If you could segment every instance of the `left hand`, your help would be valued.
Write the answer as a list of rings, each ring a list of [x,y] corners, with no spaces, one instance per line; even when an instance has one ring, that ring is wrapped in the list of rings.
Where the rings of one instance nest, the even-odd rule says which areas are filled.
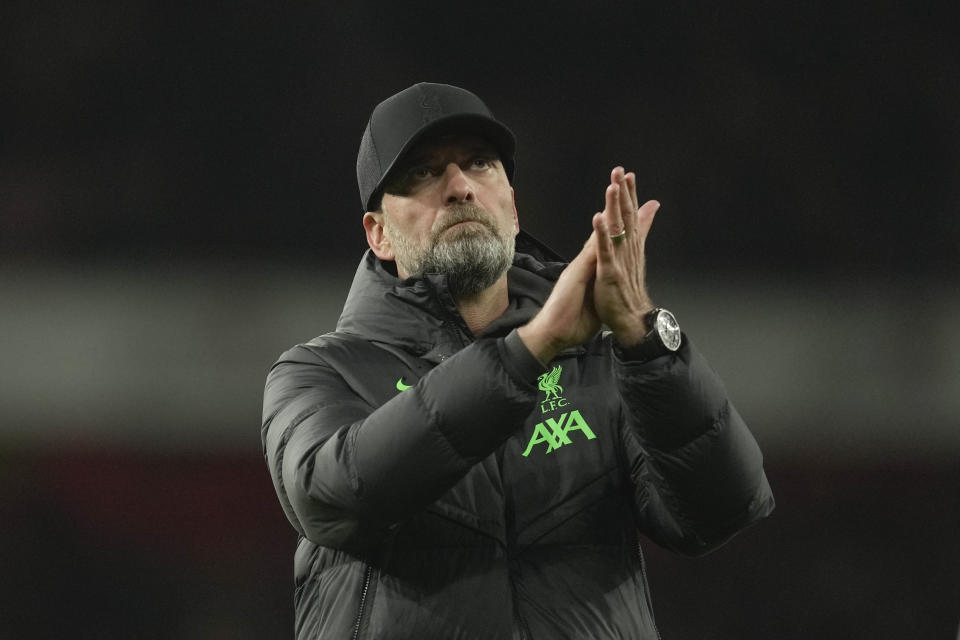
[[[596,233],[593,233],[575,259],[564,269],[544,305],[531,321],[518,329],[518,334],[530,352],[543,363],[549,363],[558,352],[570,346],[582,344],[599,330],[600,321],[594,308],[592,288],[596,270],[597,253],[596,248]]]
[[[599,319],[610,327],[619,343],[627,347],[637,344],[646,334],[644,315],[654,308],[647,291],[645,280],[645,241],[660,203],[652,199],[639,208],[637,195],[635,173],[625,173],[623,167],[618,166],[611,171],[611,183],[605,191],[605,210],[594,215],[593,224],[597,241],[597,262],[594,289],[594,304]],[[626,234],[619,242],[611,239],[622,231]]]

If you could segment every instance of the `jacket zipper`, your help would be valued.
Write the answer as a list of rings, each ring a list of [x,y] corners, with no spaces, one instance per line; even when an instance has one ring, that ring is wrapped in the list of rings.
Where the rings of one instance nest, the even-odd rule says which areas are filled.
[[[645,598],[647,603],[657,636],[658,640],[663,640],[661,635],[655,619],[647,575],[645,559],[643,554],[641,545],[639,539],[637,539],[636,543],[641,572],[642,573],[645,586]]]
[[[366,567],[365,574],[357,616],[357,617],[352,637],[352,640],[358,640],[362,623],[366,600],[372,576],[373,570],[372,564],[368,564]]]
[[[520,640],[528,640],[529,636],[525,624],[520,615],[518,605],[518,600],[515,587],[511,585],[513,605],[514,620],[520,635]]]

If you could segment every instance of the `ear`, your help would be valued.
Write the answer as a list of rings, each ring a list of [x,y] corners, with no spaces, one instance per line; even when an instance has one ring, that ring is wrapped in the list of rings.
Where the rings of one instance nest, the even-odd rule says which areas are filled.
[[[363,219],[363,225],[365,229],[368,244],[375,255],[382,260],[393,261],[395,257],[389,238],[386,236],[383,224],[383,212],[365,212]]]
[[[519,232],[519,227],[518,214],[515,199],[515,192],[513,186],[510,187],[511,201],[513,210],[514,228],[515,226],[514,233],[515,237]]]

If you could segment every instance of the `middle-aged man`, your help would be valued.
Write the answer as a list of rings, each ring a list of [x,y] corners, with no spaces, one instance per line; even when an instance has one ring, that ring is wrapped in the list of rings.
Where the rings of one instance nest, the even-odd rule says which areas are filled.
[[[703,554],[772,510],[773,500],[757,445],[717,378],[667,311],[653,307],[645,286],[644,245],[659,203],[638,204],[634,174],[615,168],[584,248],[568,265],[520,229],[512,190],[515,138],[473,93],[449,85],[418,83],[376,106],[361,141],[357,167],[368,245],[335,330],[285,352],[267,376],[262,435],[268,467],[285,513],[300,537],[295,557],[295,623],[297,638],[479,639],[658,638],[639,542],[641,535],[683,554]]]

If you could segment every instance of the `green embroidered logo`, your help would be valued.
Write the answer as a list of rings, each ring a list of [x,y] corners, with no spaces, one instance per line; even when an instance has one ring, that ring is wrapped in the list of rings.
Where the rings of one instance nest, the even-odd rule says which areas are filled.
[[[407,385],[403,383],[403,377],[401,376],[398,380],[396,384],[396,387],[398,391],[404,391],[412,387],[414,385]]]
[[[544,414],[566,406],[569,404],[566,398],[562,397],[563,391],[563,387],[558,383],[562,372],[562,366],[556,365],[552,370],[539,376],[538,379],[538,388],[546,394],[540,405],[541,413]]]
[[[569,434],[574,431],[579,431],[589,440],[597,438],[578,409],[560,414],[557,418],[547,417],[545,421],[535,425],[533,434],[522,456],[528,457],[535,445],[542,444],[548,445],[545,453],[551,453],[560,447],[572,443]],[[550,371],[538,376],[538,388],[546,394],[540,404],[541,413],[546,414],[555,411],[559,408],[568,406],[569,402],[563,395],[564,389],[559,383],[562,372],[562,366],[556,365]]]
[[[538,386],[540,390],[545,392],[545,400],[554,399],[559,398],[564,389],[558,384],[560,376],[562,372],[562,367],[558,364],[550,372],[542,374],[538,378]]]
[[[568,434],[573,431],[578,430],[584,434],[588,440],[596,439],[595,435],[578,410],[574,410],[569,413],[562,413],[557,419],[547,418],[545,423],[539,423],[535,426],[533,434],[526,449],[522,455],[527,458],[536,444],[547,444],[546,454],[551,453],[563,445],[573,444]]]

